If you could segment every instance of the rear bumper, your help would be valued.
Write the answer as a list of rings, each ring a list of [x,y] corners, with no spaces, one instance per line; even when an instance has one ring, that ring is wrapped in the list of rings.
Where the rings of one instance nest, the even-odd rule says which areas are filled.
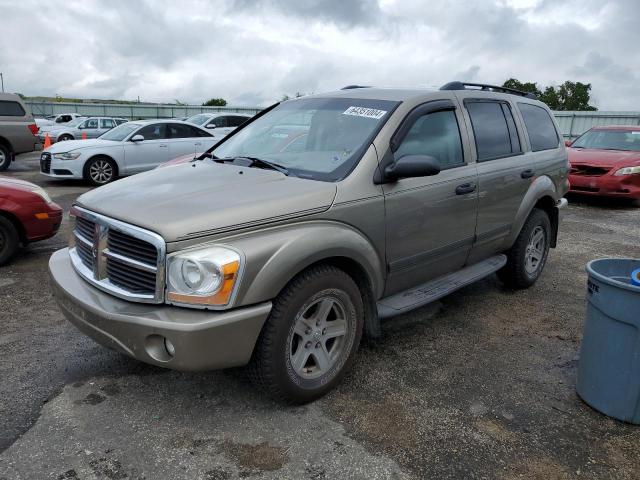
[[[640,175],[629,175],[617,176],[610,174],[601,176],[597,177],[577,175],[570,175],[570,192],[576,194],[615,197],[640,199]]]
[[[67,248],[54,253],[49,262],[49,266],[54,296],[64,315],[81,331],[101,344],[147,363],[179,370],[210,370],[245,365],[250,359],[258,336],[265,321],[271,310],[270,302],[223,312],[216,312],[161,305],[140,304],[122,300],[97,290],[81,279],[72,267]],[[168,339],[176,351],[172,356],[168,353],[164,339]]]

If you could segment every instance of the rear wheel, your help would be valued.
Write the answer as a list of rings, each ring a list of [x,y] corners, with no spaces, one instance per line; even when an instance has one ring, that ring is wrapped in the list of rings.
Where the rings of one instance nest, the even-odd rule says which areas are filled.
[[[75,139],[70,135],[68,134],[62,134],[58,139],[58,141],[67,141]]]
[[[84,168],[84,178],[92,183],[92,184],[100,186],[114,181],[117,177],[117,168],[115,163],[111,158],[100,156],[98,157],[94,157],[87,161]]]
[[[17,250],[19,245],[19,235],[13,223],[4,217],[0,216],[0,265],[7,263]]]
[[[8,168],[11,162],[11,153],[8,148],[4,145],[0,144],[0,171],[6,171]]]
[[[311,401],[322,396],[338,384],[352,363],[362,335],[364,311],[360,290],[351,277],[341,270],[329,265],[314,267],[297,276],[274,301],[273,309],[260,335],[250,366],[250,373],[255,383],[276,397],[291,402],[302,403]]]
[[[536,282],[542,271],[547,260],[551,235],[551,225],[548,215],[543,210],[534,209],[529,216],[514,244],[507,253],[507,264],[498,273],[499,278],[508,286],[514,288],[528,288]]]

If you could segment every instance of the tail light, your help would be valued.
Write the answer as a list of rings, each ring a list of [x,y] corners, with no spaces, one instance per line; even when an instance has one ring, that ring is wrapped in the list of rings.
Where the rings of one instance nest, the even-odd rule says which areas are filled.
[[[28,127],[31,132],[34,136],[37,135],[39,128],[38,130],[38,126],[34,123],[35,124],[29,124]]]

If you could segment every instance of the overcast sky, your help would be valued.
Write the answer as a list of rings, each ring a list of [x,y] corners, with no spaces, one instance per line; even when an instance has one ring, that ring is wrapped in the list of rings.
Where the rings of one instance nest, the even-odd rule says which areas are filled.
[[[545,85],[571,80],[593,84],[592,101],[602,110],[640,110],[640,0],[486,0],[482,1],[388,0],[351,0],[91,1],[58,1],[0,0],[0,69],[4,74],[6,90],[31,95],[56,95],[91,98],[139,99],[149,101],[201,103],[211,97],[224,97],[231,105],[266,105],[288,94],[332,91],[348,84],[436,87],[454,79],[499,84],[510,77]]]

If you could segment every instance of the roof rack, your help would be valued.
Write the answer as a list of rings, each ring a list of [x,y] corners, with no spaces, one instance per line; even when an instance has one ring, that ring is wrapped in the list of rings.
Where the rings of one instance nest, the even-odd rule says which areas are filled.
[[[487,91],[500,92],[522,96],[528,98],[537,100],[537,96],[531,93],[505,87],[486,84],[462,82],[458,81],[452,81],[440,87],[440,90],[467,90],[467,87],[477,87],[478,90]]]
[[[362,88],[371,88],[370,86],[354,85],[348,85],[340,89],[342,90],[357,89]]]

